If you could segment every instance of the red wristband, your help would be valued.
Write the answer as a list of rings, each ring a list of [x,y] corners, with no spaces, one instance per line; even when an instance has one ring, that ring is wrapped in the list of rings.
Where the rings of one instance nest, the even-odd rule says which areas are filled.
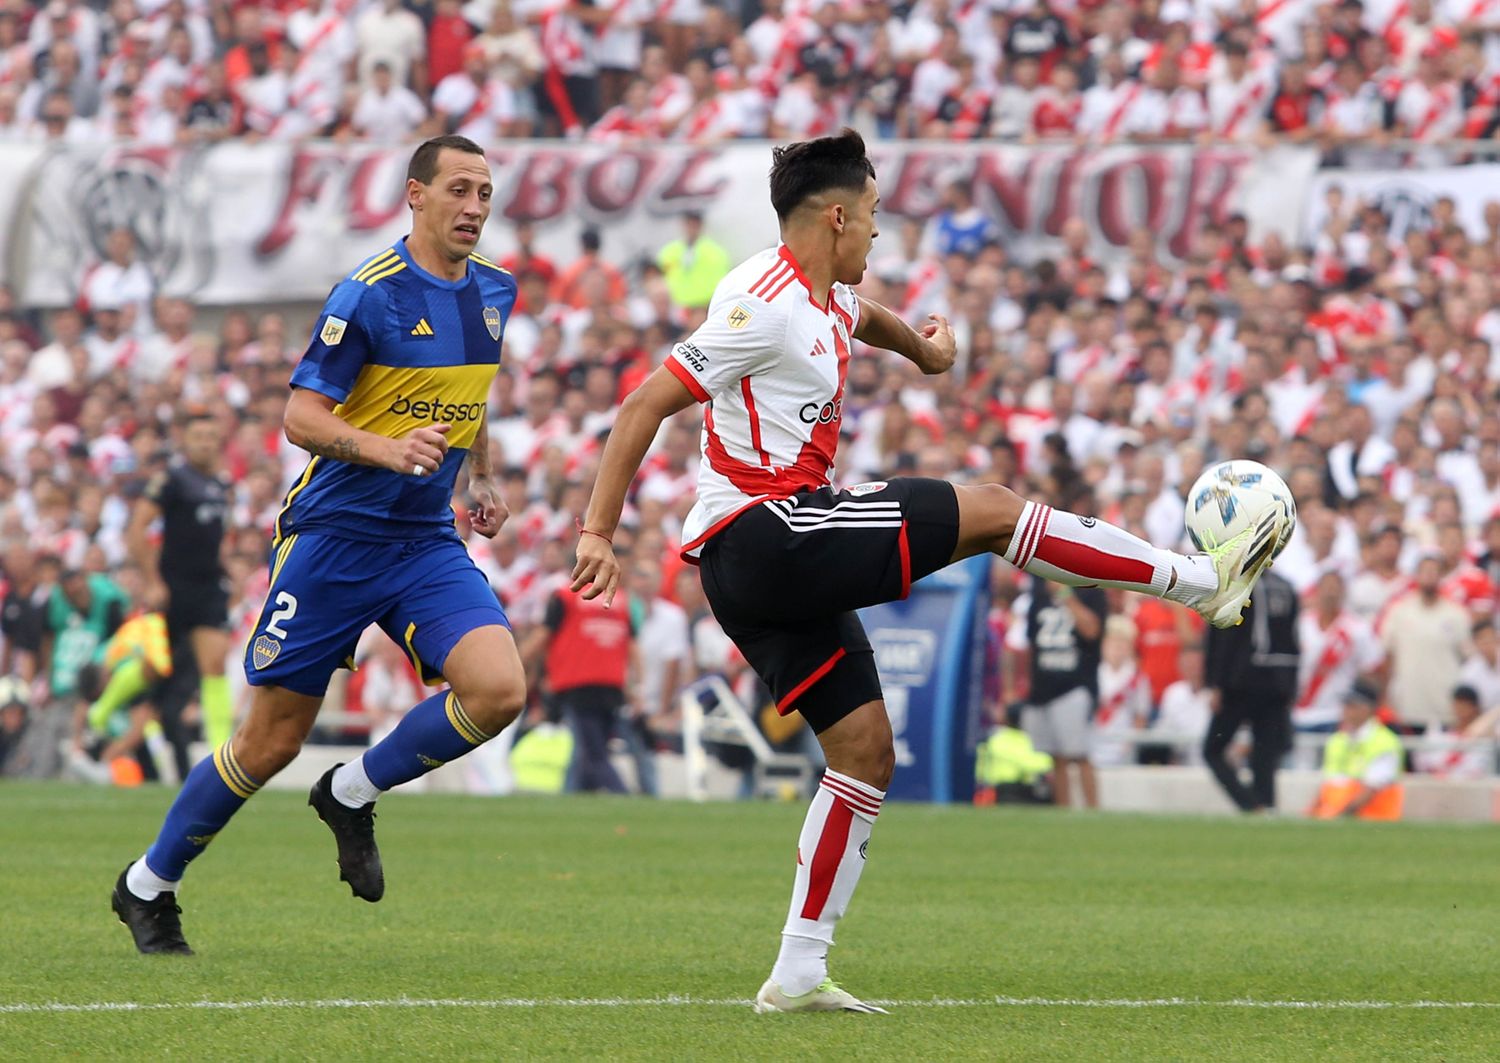
[[[580,521],[575,518],[575,525],[580,535],[592,535],[602,539],[612,546],[612,541],[611,537],[598,532],[592,531],[583,527]]]

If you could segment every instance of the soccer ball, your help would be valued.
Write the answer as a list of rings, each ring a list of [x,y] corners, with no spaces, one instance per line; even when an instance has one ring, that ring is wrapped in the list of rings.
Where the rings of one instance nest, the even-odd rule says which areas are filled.
[[[1268,507],[1279,503],[1284,506],[1289,519],[1276,545],[1273,558],[1283,551],[1296,525],[1296,508],[1291,492],[1280,476],[1267,466],[1251,460],[1238,459],[1220,463],[1206,469],[1192,486],[1187,497],[1185,519],[1188,534],[1197,548],[1206,551],[1222,544],[1258,522]]]

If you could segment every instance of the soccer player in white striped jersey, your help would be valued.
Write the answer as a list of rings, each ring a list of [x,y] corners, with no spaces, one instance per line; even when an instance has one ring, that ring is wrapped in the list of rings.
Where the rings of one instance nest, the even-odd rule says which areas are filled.
[[[705,403],[698,499],[684,529],[683,555],[699,566],[705,593],[720,623],[771,690],[782,713],[799,710],[820,739],[829,766],[801,829],[792,898],[778,958],[756,1001],[757,1011],[881,1010],[860,1001],[828,979],[827,952],[859,879],[894,764],[893,742],[871,649],[854,610],[905,597],[912,582],[965,557],[990,551],[1031,573],[1069,585],[1119,587],[1182,602],[1222,627],[1236,623],[1288,522],[1278,510],[1210,555],[1183,555],[1159,549],[1112,525],[1026,500],[1000,484],[960,485],[908,476],[836,490],[830,483],[852,340],[897,352],[929,374],[946,372],[955,362],[955,336],[947,321],[935,315],[919,331],[850,288],[862,279],[876,229],[877,185],[861,136],[847,129],[842,134],[776,148],[769,184],[782,242],[739,265],[718,285],[705,323],[624,403],[606,444],[578,547],[572,590],[611,601],[621,578],[611,542],[630,484],[663,420],[695,402]]]

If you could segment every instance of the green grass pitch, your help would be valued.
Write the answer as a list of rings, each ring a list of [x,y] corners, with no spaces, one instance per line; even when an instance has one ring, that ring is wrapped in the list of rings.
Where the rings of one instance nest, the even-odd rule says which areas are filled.
[[[356,901],[336,878],[331,838],[297,794],[259,795],[194,866],[182,901],[194,959],[138,957],[107,906],[115,874],[150,838],[170,796],[160,791],[113,792],[56,785],[0,786],[0,1058],[365,1059],[564,1059],[1475,1060],[1500,1057],[1500,850],[1493,827],[1144,817],[888,805],[874,834],[868,868],[833,955],[833,973],[859,995],[893,1002],[891,1015],[754,1016],[747,1004],[774,959],[803,808],[793,804],[691,805],[608,799],[486,799],[396,795],[383,800],[378,824],[389,888],[378,906]],[[103,1003],[180,1006],[108,1010],[55,1008]]]

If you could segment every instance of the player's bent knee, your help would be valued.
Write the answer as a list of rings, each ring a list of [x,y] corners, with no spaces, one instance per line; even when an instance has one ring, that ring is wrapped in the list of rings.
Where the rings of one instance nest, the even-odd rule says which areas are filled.
[[[988,543],[990,549],[1002,548],[1009,540],[1015,529],[1025,502],[1016,492],[1001,484],[955,485],[959,503],[961,539],[978,539]]]
[[[257,781],[263,783],[290,764],[300,752],[303,742],[303,735],[286,729],[275,729],[252,740],[235,739],[235,756],[241,767]]]
[[[458,692],[459,700],[470,719],[488,735],[496,735],[517,718],[525,708],[526,690],[524,679],[516,678],[499,681],[476,690]]]

